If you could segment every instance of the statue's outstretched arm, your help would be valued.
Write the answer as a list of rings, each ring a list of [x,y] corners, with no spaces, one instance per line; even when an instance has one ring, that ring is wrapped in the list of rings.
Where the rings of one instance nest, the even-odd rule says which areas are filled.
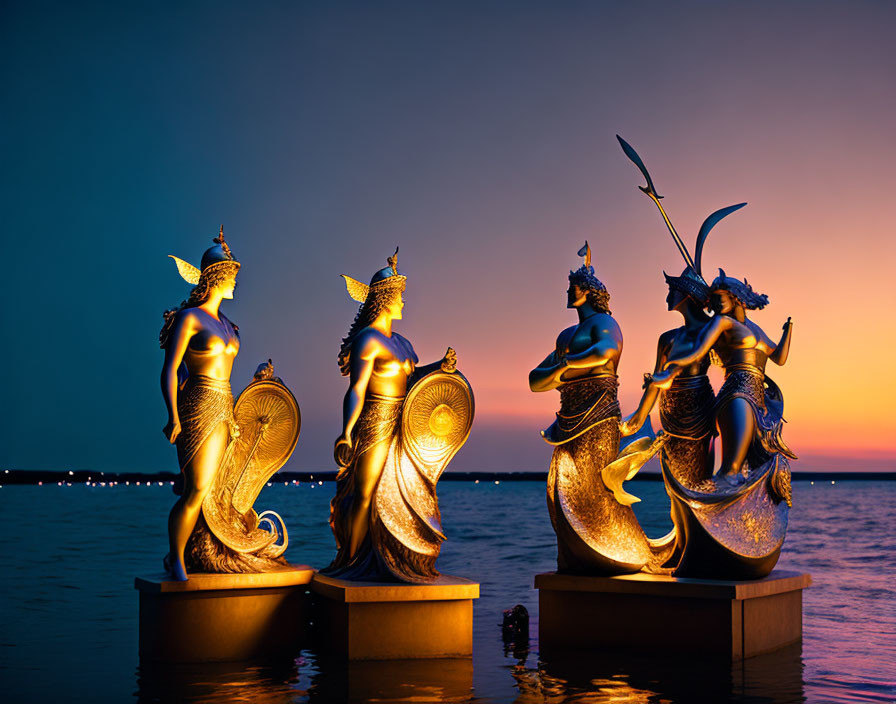
[[[773,352],[769,355],[769,359],[779,366],[783,366],[788,358],[793,326],[793,324],[789,316],[783,327],[783,333],[780,341]]]
[[[659,396],[660,388],[657,384],[653,383],[653,377],[645,373],[644,392],[636,411],[626,418],[620,424],[620,431],[624,437],[635,433],[642,427]],[[669,346],[666,335],[661,335],[658,342],[656,363],[654,370],[654,374],[661,372],[665,363]]]
[[[165,351],[165,357],[161,374],[161,385],[162,393],[168,412],[168,422],[163,431],[170,443],[174,443],[181,431],[177,405],[178,381],[178,370],[182,362],[191,338],[197,332],[195,319],[190,313],[177,315],[172,325]]]
[[[703,330],[699,343],[692,353],[678,358],[667,359],[663,368],[674,375],[682,368],[700,360],[707,355],[722,334],[731,327],[732,319],[726,315],[716,315]],[[655,374],[654,379],[660,376]]]

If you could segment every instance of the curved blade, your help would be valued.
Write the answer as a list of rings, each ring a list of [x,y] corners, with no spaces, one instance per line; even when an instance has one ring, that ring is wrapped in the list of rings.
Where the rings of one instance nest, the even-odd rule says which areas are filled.
[[[643,162],[633,147],[617,134],[616,136],[625,154],[639,169],[647,182],[647,188],[641,187],[646,193],[651,194],[657,198],[663,198],[656,191],[651,178]]]
[[[697,238],[694,256],[695,266],[696,273],[702,277],[702,269],[701,264],[703,247],[710,231],[721,219],[747,205],[747,203],[741,203],[723,208],[716,211],[707,217],[700,228]]]

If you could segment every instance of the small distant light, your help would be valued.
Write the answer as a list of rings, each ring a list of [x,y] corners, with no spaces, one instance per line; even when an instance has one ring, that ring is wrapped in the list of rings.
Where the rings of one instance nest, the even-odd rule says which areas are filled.
[[[9,472],[8,468],[7,470],[4,470],[5,475],[6,474],[10,473]]]
[[[272,486],[272,483],[269,482],[265,485],[269,487]]]
[[[288,482],[283,482],[284,487],[285,486],[288,486]]]
[[[499,486],[500,482],[501,481],[495,480],[494,484]]]
[[[129,486],[129,481],[127,481],[125,482],[126,486]]]
[[[310,475],[310,479],[313,480],[313,475]]]
[[[831,482],[832,486],[833,484],[834,486],[835,482],[833,479]]]
[[[810,485],[814,485],[814,481],[810,481]]]
[[[318,481],[318,485],[322,485],[323,483],[322,481]]]
[[[158,484],[158,486],[163,486],[163,482],[161,481],[159,481]]]
[[[70,470],[68,473],[70,476],[73,476],[74,472]]]
[[[475,480],[474,483],[474,484],[478,484],[480,483],[479,480]]]
[[[71,487],[72,485],[69,481],[68,483],[67,481],[66,486]]]
[[[141,482],[137,481],[136,484],[136,486],[140,486],[141,484]]]
[[[60,481],[61,482],[57,482],[57,486],[62,486],[62,482]]]
[[[43,484],[42,480],[41,482],[40,480],[38,483],[38,486],[42,486]]]

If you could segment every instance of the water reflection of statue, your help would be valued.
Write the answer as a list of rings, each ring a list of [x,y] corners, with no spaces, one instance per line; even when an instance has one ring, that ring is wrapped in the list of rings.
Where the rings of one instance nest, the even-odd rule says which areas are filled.
[[[558,541],[558,569],[562,571],[613,574],[658,568],[670,555],[672,535],[656,541],[647,538],[629,505],[620,502],[605,482],[604,470],[617,459],[619,447],[619,405],[617,399],[617,370],[623,346],[622,332],[609,311],[609,294],[591,266],[591,252],[587,242],[579,254],[585,257],[584,265],[569,274],[567,306],[576,310],[579,323],[559,333],[554,351],[528,375],[531,391],[560,390],[561,407],[554,422],[543,434],[546,441],[555,447],[550,466],[547,489],[549,513]]]
[[[473,397],[468,382],[455,368],[456,356],[450,347],[442,361],[421,368],[411,343],[392,329],[393,321],[401,319],[406,278],[397,271],[397,248],[387,267],[378,271],[367,285],[345,276],[349,294],[362,305],[340,349],[339,362],[342,374],[351,378],[343,409],[343,431],[335,445],[334,456],[340,469],[336,495],[331,504],[331,524],[338,546],[337,556],[323,574],[345,579],[423,582],[436,578],[435,562],[444,539],[435,487],[441,472],[468,436],[473,416]]]
[[[231,369],[240,346],[239,329],[218,310],[223,299],[232,299],[239,265],[223,238],[223,226],[214,246],[203,254],[200,270],[173,256],[183,279],[195,285],[189,297],[177,309],[166,312],[159,343],[166,353],[160,381],[170,420],[162,432],[176,446],[182,475],[181,495],[169,515],[169,553],[165,564],[175,579],[186,580],[188,571],[219,572],[256,572],[284,564],[280,556],[286,548],[286,533],[279,516],[270,511],[258,516],[251,507],[265,482],[288,458],[296,444],[299,430],[298,408],[292,395],[264,364],[234,407],[230,384]]]

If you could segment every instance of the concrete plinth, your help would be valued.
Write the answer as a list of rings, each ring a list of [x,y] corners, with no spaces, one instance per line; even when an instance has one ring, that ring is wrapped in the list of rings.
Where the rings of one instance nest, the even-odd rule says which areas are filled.
[[[307,565],[295,565],[284,569],[260,574],[191,574],[187,582],[170,581],[167,576],[135,579],[135,587],[139,592],[139,652],[142,659],[169,662],[203,662],[243,660],[282,653],[296,652],[306,638],[310,604],[308,589],[314,570]]]
[[[315,619],[321,644],[330,653],[349,660],[379,660],[466,657],[472,656],[472,600],[479,597],[479,584],[460,578],[443,575],[433,582],[423,585],[415,584],[355,582],[331,578],[317,574],[310,585],[315,597]]]
[[[799,641],[802,636],[802,590],[811,584],[810,575],[779,570],[760,580],[744,581],[705,580],[641,574],[607,577],[594,577],[548,573],[536,575],[535,586],[539,591],[539,638],[541,650],[546,653],[585,649],[648,652],[654,651],[724,655],[735,661],[774,650]]]

